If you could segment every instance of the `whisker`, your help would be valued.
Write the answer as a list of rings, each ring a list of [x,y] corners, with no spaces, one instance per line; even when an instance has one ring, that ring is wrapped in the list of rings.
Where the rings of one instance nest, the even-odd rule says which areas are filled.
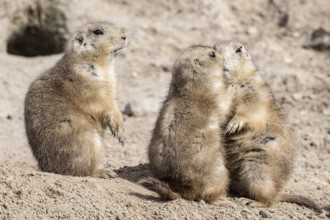
[[[136,42],[138,38],[136,34],[134,32],[128,31],[130,32],[126,32],[126,36],[129,43],[130,44],[134,45]]]

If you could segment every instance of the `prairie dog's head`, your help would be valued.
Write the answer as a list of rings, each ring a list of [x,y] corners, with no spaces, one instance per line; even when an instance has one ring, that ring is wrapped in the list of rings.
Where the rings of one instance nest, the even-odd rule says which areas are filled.
[[[96,22],[87,24],[81,27],[73,34],[69,43],[68,52],[77,56],[81,58],[95,61],[104,59],[109,60],[109,58],[116,56],[119,51],[125,47],[127,43],[126,34],[122,29],[118,28],[111,24],[104,22]]]
[[[246,77],[249,77],[249,74],[253,74],[256,70],[256,68],[251,56],[240,42],[230,41],[222,41],[224,42],[215,43],[214,48],[216,50],[223,56],[224,60],[224,72],[226,76],[229,80],[232,79],[232,80],[237,79],[242,79]]]
[[[172,75],[171,91],[184,92],[182,91],[194,92],[198,93],[199,91],[216,90],[224,85],[223,78],[223,58],[214,48],[206,46],[192,46],[185,50],[176,60],[173,68]]]

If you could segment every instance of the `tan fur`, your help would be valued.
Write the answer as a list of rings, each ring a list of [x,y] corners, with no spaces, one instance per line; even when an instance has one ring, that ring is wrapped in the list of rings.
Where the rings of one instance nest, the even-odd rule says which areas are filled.
[[[126,34],[122,30],[104,22],[86,24],[76,31],[72,36],[68,44],[67,50],[62,59],[53,67],[38,77],[31,85],[25,99],[25,121],[27,137],[31,148],[41,170],[60,174],[77,176],[116,177],[116,172],[102,168],[102,139],[105,128],[110,128],[111,132],[123,143],[123,119],[115,98],[115,77],[112,70],[117,52],[126,45]],[[96,34],[96,30],[100,30],[103,34]]]
[[[224,69],[227,81],[234,91],[233,108],[233,113],[226,127],[225,135],[227,159],[231,182],[230,187],[232,191],[241,196],[257,200],[267,206],[269,206],[278,201],[285,201],[281,196],[281,192],[292,171],[295,153],[294,154],[293,138],[286,119],[285,115],[258,71],[250,55],[245,49],[241,43],[230,41],[227,41],[216,44],[214,48],[224,57]],[[314,202],[314,206],[308,206],[312,208],[318,207]],[[306,201],[305,205],[311,204]],[[295,201],[291,199],[290,202]]]
[[[228,182],[228,173],[225,166],[224,149],[222,145],[221,130],[220,126],[225,120],[226,115],[229,110],[228,105],[227,89],[223,80],[223,65],[222,60],[218,53],[211,47],[199,46],[193,46],[184,51],[182,55],[177,59],[174,65],[172,79],[168,96],[165,101],[161,110],[153,132],[152,140],[149,146],[149,157],[151,170],[157,179],[151,178],[142,180],[142,185],[156,192],[165,199],[174,199],[180,197],[189,200],[204,200],[209,203],[218,204],[222,204],[221,199],[225,199]],[[213,52],[215,57],[211,57]]]
[[[144,187],[148,189],[156,192],[160,195],[162,199],[169,200],[174,200],[182,197],[181,196],[181,195],[172,191],[170,185],[165,182],[163,182],[158,179],[150,177],[149,177],[142,179],[141,183]]]

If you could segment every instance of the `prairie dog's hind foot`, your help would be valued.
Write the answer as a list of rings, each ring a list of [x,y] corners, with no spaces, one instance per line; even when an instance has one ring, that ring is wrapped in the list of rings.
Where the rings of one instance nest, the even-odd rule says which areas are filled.
[[[250,207],[257,208],[264,208],[268,207],[264,204],[255,200],[243,197],[242,197],[238,199],[240,200],[239,201],[243,204]]]
[[[111,169],[107,168],[105,169],[99,169],[94,172],[92,176],[92,177],[105,179],[109,179],[118,177],[118,174],[114,171]]]
[[[226,199],[220,199],[215,201],[214,201],[209,204],[211,204],[216,206],[231,207],[236,208],[237,206],[238,205],[233,202]]]

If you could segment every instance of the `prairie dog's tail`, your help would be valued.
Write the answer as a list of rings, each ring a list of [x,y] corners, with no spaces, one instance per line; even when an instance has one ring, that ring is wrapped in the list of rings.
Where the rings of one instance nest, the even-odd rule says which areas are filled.
[[[150,177],[146,177],[140,181],[140,184],[146,188],[157,193],[162,199],[167,200],[174,200],[182,197],[181,196],[181,195],[177,193],[172,191],[171,187],[166,183],[159,180],[155,178]]]
[[[319,214],[322,213],[322,210],[315,202],[308,198],[304,196],[300,195],[286,193],[282,193],[284,194],[281,194],[281,198],[280,201],[285,202],[298,204],[298,205],[307,207],[308,208],[312,209]]]

